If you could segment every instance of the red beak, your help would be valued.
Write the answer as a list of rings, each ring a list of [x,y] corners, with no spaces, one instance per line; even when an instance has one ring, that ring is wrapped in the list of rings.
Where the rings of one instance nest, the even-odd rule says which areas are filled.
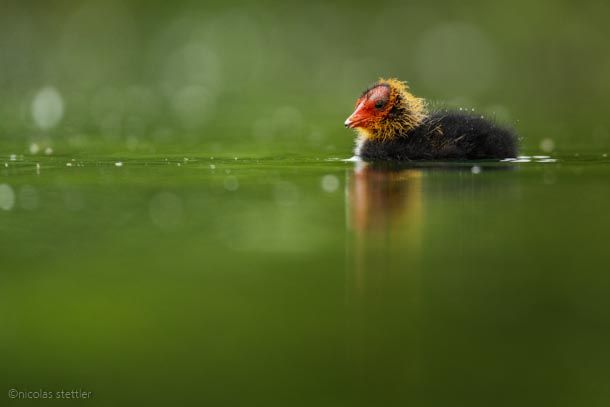
[[[352,129],[356,127],[365,120],[365,117],[363,117],[362,111],[364,107],[364,101],[357,106],[355,110],[346,120],[344,124],[346,128],[348,128]]]

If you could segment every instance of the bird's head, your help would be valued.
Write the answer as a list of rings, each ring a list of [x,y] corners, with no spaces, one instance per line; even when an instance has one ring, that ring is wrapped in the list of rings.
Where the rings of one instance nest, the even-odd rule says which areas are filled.
[[[380,79],[377,83],[365,90],[357,100],[355,106],[355,110],[345,122],[345,127],[355,129],[363,138],[378,140],[388,140],[403,135],[413,128],[418,126],[426,116],[425,104],[423,100],[412,95],[406,83],[395,79]]]

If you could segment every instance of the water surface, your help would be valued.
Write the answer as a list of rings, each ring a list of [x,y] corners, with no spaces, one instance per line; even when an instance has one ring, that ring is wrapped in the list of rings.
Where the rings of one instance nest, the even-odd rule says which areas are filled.
[[[516,162],[442,163],[413,164],[399,168],[342,161],[336,157],[249,158],[176,155],[138,158],[14,156],[0,160],[0,351],[3,361],[0,376],[9,387],[35,389],[81,388],[93,392],[92,405],[177,405],[384,406],[511,405],[599,406],[608,404],[610,317],[609,237],[610,159],[600,156],[571,156],[524,157]]]

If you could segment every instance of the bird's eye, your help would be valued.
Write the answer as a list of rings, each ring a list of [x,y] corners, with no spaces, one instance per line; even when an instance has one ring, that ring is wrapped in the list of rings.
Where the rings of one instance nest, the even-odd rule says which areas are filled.
[[[383,108],[386,102],[382,99],[379,99],[375,101],[375,108],[379,109]]]

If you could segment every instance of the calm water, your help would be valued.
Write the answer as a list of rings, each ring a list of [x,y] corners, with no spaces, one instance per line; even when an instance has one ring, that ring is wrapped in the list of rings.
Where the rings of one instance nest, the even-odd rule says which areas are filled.
[[[610,314],[609,237],[610,159],[599,155],[523,159],[530,162],[426,165],[403,168],[377,168],[335,158],[247,159],[181,156],[128,159],[17,156],[0,161],[0,328],[1,380],[9,388],[56,391],[77,388],[94,393],[87,405],[183,405],[190,402],[213,406],[542,406],[606,406],[610,401]],[[15,400],[13,405],[29,405],[26,400]]]
[[[57,404],[94,406],[327,407],[497,407],[593,407],[610,405],[610,215],[610,104],[609,1],[517,0],[509,2],[364,0],[295,2],[94,0],[48,1],[0,1],[0,407]],[[369,167],[348,160],[355,134],[342,126],[360,92],[381,76],[407,80],[414,94],[427,100],[431,109],[464,109],[516,128],[524,154],[553,154],[510,162],[423,164],[400,168]],[[56,392],[77,389],[93,394],[89,400],[10,400],[10,390]]]

